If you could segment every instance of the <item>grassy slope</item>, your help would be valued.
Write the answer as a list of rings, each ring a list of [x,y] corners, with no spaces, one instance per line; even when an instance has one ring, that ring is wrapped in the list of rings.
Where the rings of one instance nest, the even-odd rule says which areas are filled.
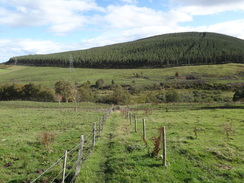
[[[83,170],[78,178],[78,182],[84,182],[88,183],[97,182],[109,182],[113,183],[126,182],[204,182],[243,182],[244,178],[244,161],[243,156],[244,150],[244,146],[242,142],[242,137],[244,133],[243,116],[240,109],[210,110],[188,110],[186,109],[166,111],[165,110],[154,110],[152,115],[147,115],[142,111],[133,112],[138,116],[138,133],[133,132],[134,125],[129,125],[129,121],[123,118],[121,114],[117,111],[112,113],[103,136],[103,140],[98,143],[95,151],[91,157],[86,163]],[[142,118],[146,118],[147,140],[150,145],[150,152],[153,146],[149,138],[158,136],[157,129],[162,126],[166,126],[167,138],[167,151],[168,155],[167,160],[168,168],[163,168],[160,161],[147,155],[148,151],[141,139],[142,133],[142,126],[141,124]],[[231,135],[229,140],[224,133],[224,125],[232,123],[232,131]],[[202,130],[198,132],[198,137],[196,140],[193,130],[194,126]]]
[[[176,82],[179,81],[171,78],[175,76],[175,72],[179,72],[180,76],[184,76],[192,74],[208,82],[219,82],[223,83],[236,82],[241,82],[244,80],[244,76],[237,73],[243,72],[244,68],[243,64],[225,64],[223,65],[213,65],[193,66],[175,67],[171,68],[151,69],[89,69],[75,68],[74,72],[69,72],[69,68],[51,67],[39,67],[17,66],[11,66],[6,68],[5,71],[0,73],[0,83],[27,83],[31,82],[36,83],[40,83],[48,86],[53,87],[55,83],[60,80],[67,80],[80,83],[85,82],[88,80],[93,84],[95,84],[95,80],[102,79],[105,81],[105,85],[111,84],[112,79],[118,84],[131,84],[134,79],[137,86],[146,85],[163,82],[164,83]],[[135,78],[135,73],[142,75],[147,78]],[[226,75],[227,77],[223,79]]]

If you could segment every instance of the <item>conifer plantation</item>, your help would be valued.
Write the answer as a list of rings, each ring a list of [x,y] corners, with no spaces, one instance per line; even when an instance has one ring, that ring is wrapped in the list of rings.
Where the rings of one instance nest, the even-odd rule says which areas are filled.
[[[142,68],[140,67],[154,68],[188,65],[222,64],[225,63],[244,63],[244,40],[220,34],[204,32],[188,32],[186,33],[178,33],[166,34],[147,38],[135,41],[88,49],[42,55],[28,55],[11,58],[7,63],[10,64],[15,63],[17,58],[18,64],[25,65],[48,66],[56,66],[67,67],[70,63],[70,55],[72,55],[72,60],[74,67],[89,68]]]

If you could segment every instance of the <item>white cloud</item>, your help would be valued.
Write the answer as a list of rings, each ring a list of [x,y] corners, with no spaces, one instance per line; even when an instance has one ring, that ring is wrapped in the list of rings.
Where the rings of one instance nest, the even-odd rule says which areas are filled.
[[[50,31],[55,33],[62,34],[73,30],[83,26],[89,22],[89,20],[83,13],[95,10],[96,11],[103,11],[103,8],[99,7],[94,0],[85,0],[81,1],[77,0],[51,0],[53,1],[47,0],[25,0],[21,1],[13,0],[9,0],[8,5],[9,8],[1,8],[0,15],[0,24],[8,25],[14,27],[19,27],[42,26],[48,26]]]
[[[215,32],[224,34],[229,35],[240,38],[240,39],[244,39],[244,19],[239,19],[241,20],[237,20],[226,22],[220,23],[208,26],[204,26],[196,27],[195,30],[198,31],[202,31]]]
[[[242,0],[188,0],[176,0],[178,1],[173,0],[174,3],[173,4],[174,8],[175,6],[178,8],[175,8],[176,11],[186,13],[193,16],[194,15],[208,15],[215,14],[227,11],[244,11],[244,1]]]
[[[3,62],[8,61],[11,57],[24,55],[33,54],[43,54],[59,52],[77,49],[77,45],[69,45],[63,44],[49,40],[41,40],[21,39],[16,39],[18,40],[10,39],[0,39],[0,52],[1,58],[0,63]]]
[[[184,5],[190,5],[205,6],[214,6],[218,5],[217,6],[221,5],[225,4],[223,5],[236,4],[241,2],[244,0],[170,0],[175,3],[180,3]]]
[[[139,2],[136,0],[120,0],[123,2],[130,4],[135,4]]]
[[[104,20],[108,22],[108,23],[111,27],[127,29],[126,28],[146,27],[149,26],[160,26],[173,25],[179,22],[190,21],[192,20],[190,16],[186,14],[186,13],[173,11],[169,12],[157,11],[149,8],[143,7],[138,7],[134,5],[131,5],[117,6],[112,5],[107,8],[108,13],[105,15]]]

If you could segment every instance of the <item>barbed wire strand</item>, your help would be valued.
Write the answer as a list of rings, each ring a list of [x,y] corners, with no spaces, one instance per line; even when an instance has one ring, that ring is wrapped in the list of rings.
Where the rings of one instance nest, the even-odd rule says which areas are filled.
[[[61,157],[52,165],[43,172],[36,178],[30,183],[32,183],[36,182],[38,179],[46,173],[52,168],[59,163],[60,160],[64,158],[64,155]],[[102,123],[100,124],[105,125],[106,123],[106,121],[110,114],[113,108],[112,106],[111,108],[109,108],[104,116],[104,120],[100,120],[99,122],[92,122],[95,123]],[[91,138],[93,135],[93,130],[94,130],[92,127],[92,129],[88,135],[87,134],[86,143],[85,141],[84,145],[88,143],[89,141],[92,142],[93,140],[93,138]],[[86,161],[91,153],[93,148],[93,146],[92,146],[88,148],[87,151],[88,152],[86,156],[83,156],[86,158],[82,158],[83,161],[82,162]],[[67,155],[68,154],[72,152],[81,145],[79,144],[77,145],[69,151],[68,151]],[[62,170],[53,180],[52,182],[54,182],[59,175],[60,177],[60,174],[64,171]],[[71,159],[74,160],[76,156],[75,156]],[[97,128],[95,131],[98,131]],[[72,169],[74,167],[73,165]],[[90,138],[92,139],[89,139]]]
[[[42,173],[35,179],[30,183],[33,183],[46,173],[48,171],[52,168],[57,164],[58,164],[60,160],[64,158],[64,155],[60,158],[52,165]]]
[[[77,149],[80,145],[81,144],[79,144],[74,147],[74,148],[67,152],[67,154],[69,154]]]

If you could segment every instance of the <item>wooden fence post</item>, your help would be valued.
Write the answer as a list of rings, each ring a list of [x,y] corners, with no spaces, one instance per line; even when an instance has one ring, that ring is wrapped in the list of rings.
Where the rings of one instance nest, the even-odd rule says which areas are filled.
[[[99,123],[98,132],[99,132],[98,136],[100,136],[102,129],[102,120],[100,120]]]
[[[146,140],[146,126],[145,119],[143,119],[143,139]]]
[[[137,132],[137,116],[135,114],[134,118],[135,126],[135,132]]]
[[[127,111],[127,122],[129,119],[130,113],[131,112]]]
[[[93,130],[93,134],[92,147],[96,146],[95,145],[96,131],[96,123],[94,123]]]
[[[130,113],[130,126],[132,123],[132,113]]]
[[[162,146],[163,152],[163,162],[162,163],[164,164],[162,165],[166,167],[166,132],[165,127],[162,127],[162,144],[163,148]]]
[[[107,115],[104,115],[103,118],[102,126],[103,125],[107,124],[106,123]]]
[[[80,147],[78,153],[78,158],[76,167],[75,178],[80,172],[81,164],[82,160],[82,156],[84,143],[84,135],[81,135],[80,142]]]
[[[67,156],[67,151],[65,151],[63,165],[63,170],[62,179],[62,183],[66,183],[64,182],[65,180],[65,172],[66,168]]]

